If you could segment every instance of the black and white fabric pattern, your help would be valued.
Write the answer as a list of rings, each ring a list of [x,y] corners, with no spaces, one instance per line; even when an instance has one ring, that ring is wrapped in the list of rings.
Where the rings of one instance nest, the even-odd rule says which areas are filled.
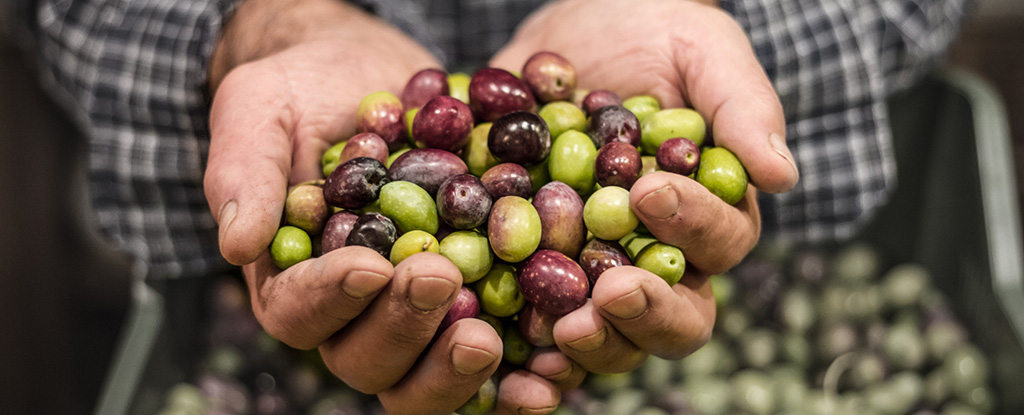
[[[206,204],[202,184],[209,139],[206,77],[208,60],[223,24],[239,0],[39,0],[29,7],[44,81],[80,126],[89,140],[91,192],[97,223],[114,244],[137,261],[141,274],[152,279],[202,275],[229,266],[219,255],[216,225]],[[896,186],[892,139],[887,126],[886,97],[913,82],[941,57],[962,23],[969,1],[893,0],[870,2],[848,0],[722,0],[720,5],[746,29],[759,60],[774,83],[786,111],[788,143],[801,170],[801,182],[786,194],[760,196],[765,237],[817,242],[851,237]],[[527,0],[356,0],[360,6],[399,27],[434,51],[451,71],[480,68],[510,37],[519,22],[544,2]]]

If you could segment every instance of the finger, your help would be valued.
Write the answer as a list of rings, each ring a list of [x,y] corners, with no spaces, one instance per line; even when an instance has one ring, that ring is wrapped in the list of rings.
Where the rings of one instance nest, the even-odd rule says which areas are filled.
[[[360,247],[346,247],[331,252],[321,257],[301,262],[280,272],[267,251],[258,260],[243,267],[251,295],[254,314],[267,333],[294,348],[313,349],[362,312],[391,279],[394,271],[390,263],[368,248]]]
[[[724,272],[741,261],[757,242],[760,234],[760,215],[756,200],[756,192],[751,186],[736,205],[728,205],[697,182],[685,176],[662,172],[656,172],[642,176],[630,189],[630,202],[634,211],[645,226],[658,240],[680,248],[692,265],[708,273]]]
[[[577,362],[587,371],[599,373],[620,373],[630,371],[642,365],[648,354],[624,336],[602,316],[593,301],[588,301],[584,306],[560,318],[554,325],[554,337],[559,349],[571,359]]]
[[[224,80],[216,94],[211,110],[211,138],[208,162],[204,178],[204,189],[212,212],[219,225],[219,241],[222,254],[231,264],[242,265],[254,261],[269,245],[280,223],[290,173],[292,152],[289,138],[290,132],[281,116],[287,113],[285,103],[269,98],[268,94],[254,96],[253,87],[234,80],[245,78],[254,81],[265,80],[263,75],[244,66]],[[273,85],[267,82],[260,82],[256,85]]]
[[[404,377],[433,337],[439,324],[454,300],[462,281],[458,268],[444,257],[433,253],[420,253],[406,259],[395,268],[393,281],[362,314],[320,346],[320,352],[327,367],[338,377],[350,386],[364,393],[377,394],[391,387]]]
[[[558,390],[563,391],[571,389],[579,386],[585,378],[587,372],[582,366],[571,359],[555,347],[536,348],[533,353],[526,363],[526,369],[542,377],[553,384]]]
[[[548,414],[557,409],[561,399],[561,394],[555,386],[540,376],[527,370],[518,370],[510,373],[500,380],[497,407],[495,413],[503,415],[537,415]]]
[[[746,35],[733,18],[722,11],[709,7],[702,7],[706,12],[706,18],[700,19],[697,25],[680,28],[683,39],[699,39],[699,41],[675,42],[671,45],[675,61],[680,69],[681,80],[686,97],[691,105],[705,117],[714,136],[715,145],[724,147],[736,154],[749,173],[751,182],[761,191],[775,193],[787,191],[797,184],[799,174],[793,156],[786,144],[785,120],[781,103],[769,79],[757,59]],[[671,105],[682,103],[662,102]]]
[[[708,278],[692,272],[683,276],[680,282],[671,287],[654,274],[635,267],[626,266],[611,268],[601,275],[594,287],[593,302],[600,315],[625,337],[638,347],[656,356],[668,359],[679,359],[688,355],[706,343],[710,338],[715,318],[715,304]]]
[[[462,319],[450,326],[432,345],[429,351],[397,385],[379,394],[378,398],[389,414],[450,414],[473,396],[497,368],[501,360],[502,350],[501,339],[490,325],[479,319]]]

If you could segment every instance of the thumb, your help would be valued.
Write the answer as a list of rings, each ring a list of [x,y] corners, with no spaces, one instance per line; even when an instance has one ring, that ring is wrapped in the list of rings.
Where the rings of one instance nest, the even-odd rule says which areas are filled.
[[[210,117],[211,135],[209,156],[204,179],[204,189],[210,209],[219,227],[219,240],[221,252],[225,259],[232,264],[243,265],[255,261],[271,242],[281,221],[291,165],[291,149],[288,132],[281,118],[283,105],[253,97],[254,91],[238,82],[233,82],[229,75],[220,86],[212,104]]]
[[[786,192],[794,186],[800,177],[792,154],[786,145],[785,121],[782,106],[769,79],[757,60],[745,34],[730,16],[720,11],[714,11],[704,22],[711,37],[719,38],[674,47],[675,60],[679,63],[684,88],[693,107],[704,116],[713,132],[715,145],[724,147],[735,153],[747,170],[752,184],[762,191],[772,193]]]
[[[760,215],[753,187],[748,187],[745,196],[735,205],[729,205],[689,177],[667,172],[655,172],[641,177],[630,189],[630,202],[634,211],[650,232],[660,241],[678,247],[685,253],[687,262],[708,273],[717,273],[726,271],[741,261],[757,242],[760,232]]]

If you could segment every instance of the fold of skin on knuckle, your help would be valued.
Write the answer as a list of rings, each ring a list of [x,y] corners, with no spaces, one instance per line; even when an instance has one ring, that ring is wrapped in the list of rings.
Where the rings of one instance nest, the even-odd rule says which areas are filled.
[[[633,343],[613,326],[608,325],[603,329],[607,331],[606,343],[595,351],[581,352],[571,349],[562,342],[557,343],[560,350],[579,364],[583,368],[590,372],[601,373],[622,373],[634,370],[643,365],[649,355],[647,351],[643,350]]]
[[[667,359],[679,359],[688,355],[707,342],[710,337],[715,318],[714,301],[707,275],[688,268],[679,283],[670,287],[653,275],[641,279],[639,287],[643,289],[648,300],[648,307],[646,312],[632,319],[621,320],[609,315],[605,316],[617,327],[622,327],[626,337],[652,355]],[[595,292],[596,306],[602,307],[619,297],[612,291],[627,291],[623,288],[609,291]],[[624,269],[612,268],[616,273],[603,275],[602,277],[622,278],[627,276]]]
[[[715,315],[714,299],[710,294],[710,286],[703,287],[708,282],[693,284],[695,280],[706,280],[707,276],[697,275],[688,272],[680,283],[673,287],[674,292],[691,303],[692,312],[687,314],[686,322],[676,330],[668,329],[664,332],[673,334],[674,341],[669,344],[673,345],[663,350],[651,351],[652,354],[665,359],[674,360],[685,358],[708,342],[711,336],[716,316]],[[692,285],[700,285],[696,288]]]
[[[673,183],[674,177],[659,175],[663,182],[654,188],[669,186],[675,192],[680,204],[679,213],[649,228],[653,235],[661,240],[670,242],[681,249],[686,257],[688,264],[708,273],[719,273],[727,270],[736,264],[751,250],[758,240],[760,231],[760,220],[753,188],[749,186],[744,198],[734,206],[726,204],[713,194],[704,189],[695,187],[696,183]],[[691,180],[685,177],[678,180]]]
[[[581,385],[586,376],[587,371],[577,362],[567,356],[556,347],[551,346],[536,349],[534,353],[529,359],[526,364],[526,368],[544,378],[556,386],[558,390],[563,391],[571,389]]]
[[[346,354],[334,347],[331,343],[337,343],[334,337],[342,336],[345,332],[338,332],[319,347],[322,360],[329,371],[348,386],[362,393],[372,395],[381,393],[391,388],[402,379],[393,375],[386,376],[380,371],[373,370],[369,367],[355,367],[351,365],[353,356]]]
[[[315,339],[310,337],[303,328],[309,323],[296,314],[292,308],[293,304],[283,304],[284,299],[289,297],[281,291],[288,289],[294,273],[281,274],[268,278],[263,278],[264,283],[257,288],[256,295],[252,298],[254,313],[258,322],[270,336],[296,349],[307,350],[317,347],[323,339]]]
[[[374,328],[378,341],[363,347],[372,347],[376,350],[399,350],[409,355],[405,357],[392,357],[387,363],[392,367],[388,370],[397,373],[406,373],[429,344],[447,307],[427,313],[416,310],[403,311],[397,307],[409,307],[404,299],[404,294],[398,297],[391,293],[386,297],[377,299],[388,304],[386,312],[377,315],[401,316],[401,318],[390,318],[382,322],[368,322],[356,318],[350,325],[354,330],[358,324],[360,329],[366,330],[365,324],[381,324]],[[323,356],[325,361],[333,373],[349,385],[363,393],[376,394],[391,388],[400,381],[401,377],[366,376],[367,372],[373,372],[372,368],[381,365],[380,361],[375,362],[364,359],[351,360],[351,356],[334,356],[340,353],[344,338],[353,336],[350,331],[343,330],[335,334],[336,338],[329,339],[327,349],[321,348],[321,355],[329,354],[333,356]],[[455,297],[448,299],[448,307]],[[347,344],[347,351],[353,344]]]

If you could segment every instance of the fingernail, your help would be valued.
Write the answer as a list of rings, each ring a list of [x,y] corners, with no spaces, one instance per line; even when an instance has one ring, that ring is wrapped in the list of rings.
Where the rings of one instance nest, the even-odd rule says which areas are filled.
[[[364,298],[373,294],[381,290],[390,280],[386,276],[373,272],[362,270],[350,272],[346,275],[341,287],[344,292],[349,296],[356,299]]]
[[[544,415],[549,414],[556,410],[558,406],[548,406],[550,407],[536,408],[518,408],[518,415]]]
[[[770,133],[769,140],[771,145],[777,154],[784,158],[789,164],[795,175],[798,177],[799,173],[793,156],[786,143],[785,137],[777,133]]]
[[[637,289],[610,302],[601,308],[602,309],[617,318],[625,320],[632,319],[640,316],[646,311],[647,305],[647,301],[646,296],[642,288]]]
[[[607,336],[607,329],[603,327],[600,330],[592,334],[566,343],[567,346],[579,352],[590,352],[596,350],[605,344]]]
[[[223,250],[223,246],[227,232],[237,213],[237,202],[234,200],[230,200],[223,205],[219,213],[219,244],[221,245],[221,249]]]
[[[567,379],[572,373],[573,369],[571,365],[562,371],[553,374],[547,375],[542,375],[544,378],[554,382],[558,382]]]
[[[452,348],[451,357],[455,371],[460,374],[465,375],[470,375],[478,373],[491,365],[498,357],[485,350],[457,344]]]
[[[410,281],[408,291],[408,300],[412,306],[421,311],[431,311],[436,309],[443,305],[454,292],[457,287],[450,281],[442,278],[430,277],[419,277]]]
[[[666,219],[676,214],[678,207],[678,199],[675,190],[670,186],[665,186],[646,195],[637,203],[636,208],[644,215],[652,218],[661,219]]]
[[[548,406],[550,407],[536,408],[518,408],[518,414],[523,415],[544,415],[549,414],[557,409],[557,406]]]

